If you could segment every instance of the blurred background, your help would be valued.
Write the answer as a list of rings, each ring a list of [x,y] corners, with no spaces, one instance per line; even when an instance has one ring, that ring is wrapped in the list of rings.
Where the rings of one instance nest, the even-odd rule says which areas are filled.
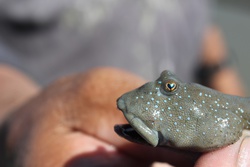
[[[239,72],[247,90],[247,94],[249,97],[250,93],[250,38],[250,1],[246,0],[216,0],[213,8],[213,12],[214,20],[223,32],[224,38],[226,42],[228,49],[229,54],[233,57],[235,65]]]
[[[147,68],[155,70],[150,63],[144,62],[150,55],[147,55],[147,47],[143,48],[143,44],[148,47],[150,41],[145,38],[141,38],[140,33],[128,36],[124,35],[115,39],[111,37],[118,34],[117,29],[111,30],[109,26],[111,19],[106,19],[104,23],[99,25],[104,15],[112,16],[112,19],[117,21],[114,26],[124,30],[123,27],[127,28],[124,32],[129,34],[134,27],[126,26],[136,24],[136,19],[128,18],[134,15],[126,11],[117,16],[113,16],[111,10],[114,4],[115,0],[107,0],[102,2],[97,0],[88,1],[76,0],[73,9],[66,9],[66,14],[62,14],[65,8],[69,6],[70,0],[56,0],[52,1],[48,0],[34,0],[26,1],[24,6],[21,1],[9,0],[0,0],[0,22],[1,20],[0,32],[4,42],[0,43],[0,63],[2,55],[9,55],[4,57],[4,61],[17,67],[22,64],[23,71],[33,77],[33,79],[45,85],[60,75],[55,71],[59,71],[63,74],[84,70],[79,68],[84,60],[82,57],[82,52],[90,55],[88,58],[90,63],[85,63],[86,68],[91,67],[90,64],[99,60],[104,65],[116,64],[118,61],[126,63],[116,66],[129,69],[137,68],[139,74],[143,77]],[[212,6],[212,17],[214,22],[222,31],[230,57],[234,65],[238,70],[247,90],[246,95],[250,96],[250,76],[249,72],[250,52],[250,2],[246,0],[215,0]],[[134,41],[138,40],[141,45],[137,47],[136,53],[137,57],[126,51],[122,46],[130,44],[129,40]],[[173,42],[168,45],[178,52],[173,54],[169,48],[170,54],[163,52],[162,55],[195,54],[193,53],[187,53],[188,49],[179,52],[179,46],[171,46]],[[184,24],[176,24],[177,32],[183,31],[184,34],[188,34],[188,30],[185,29],[185,21],[189,21],[184,19],[180,21]],[[121,56],[114,59],[107,50],[108,47],[118,50],[111,52]],[[75,55],[75,59],[79,62],[71,62],[66,55]],[[55,66],[58,61],[69,63],[64,66]],[[150,25],[144,25],[143,31],[150,32]],[[180,34],[174,34],[182,38],[176,38],[177,42],[181,42],[184,35]],[[134,5],[135,7],[128,9],[132,12],[139,10],[138,6]],[[23,53],[22,62],[16,58],[19,53]],[[187,38],[186,45],[190,41],[195,41],[195,34],[193,38]],[[157,1],[165,4],[170,3],[174,3],[174,1]],[[12,53],[13,49],[8,46],[15,47],[18,53]],[[100,44],[99,51],[92,47]],[[151,76],[158,75],[159,71],[154,71]],[[199,5],[195,7],[201,10],[206,9]],[[123,65],[135,63],[128,68]],[[67,68],[67,65],[76,67],[75,69]],[[166,67],[166,64],[161,65],[159,61],[157,66],[161,66]],[[170,32],[167,37],[165,37],[170,39],[172,34]],[[93,58],[96,55],[102,55],[102,59],[99,57]],[[153,1],[146,1],[145,3],[152,4]],[[181,67],[182,72],[189,71]],[[184,74],[180,78],[190,75]],[[123,1],[125,6],[128,1]],[[154,7],[149,6],[149,11]],[[163,23],[158,27],[164,27]],[[58,56],[54,58],[53,57],[56,53]],[[141,64],[139,69],[136,65]],[[194,29],[199,26],[197,23],[198,26],[194,25]],[[112,46],[107,44],[113,42]],[[161,42],[155,46],[156,49]],[[44,81],[45,76],[48,81]],[[161,39],[162,35],[157,38]],[[34,17],[36,21],[33,23]],[[79,53],[75,53],[77,49]],[[40,56],[36,54],[46,55]],[[126,59],[130,54],[130,58]],[[129,60],[135,61],[125,62]],[[189,2],[186,2],[187,7]],[[189,1],[194,3],[196,1]],[[7,43],[12,45],[5,45]],[[121,40],[122,38],[126,43]],[[28,13],[26,9],[29,9]]]

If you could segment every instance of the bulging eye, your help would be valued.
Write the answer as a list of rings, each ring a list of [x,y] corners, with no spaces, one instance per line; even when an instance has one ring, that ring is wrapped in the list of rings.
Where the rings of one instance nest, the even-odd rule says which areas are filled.
[[[165,86],[165,90],[169,92],[172,92],[176,90],[177,88],[177,83],[175,81],[169,80],[171,81],[166,82]]]

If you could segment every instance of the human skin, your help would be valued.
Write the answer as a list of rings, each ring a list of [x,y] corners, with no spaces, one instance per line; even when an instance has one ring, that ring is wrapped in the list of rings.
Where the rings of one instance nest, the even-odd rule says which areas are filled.
[[[201,58],[201,65],[209,66],[213,66],[219,64],[220,64],[224,61],[228,61],[226,60],[229,59],[226,46],[225,46],[221,31],[215,26],[211,26],[205,31],[202,43]],[[209,83],[205,83],[207,87],[208,86],[212,88],[227,94],[242,96],[246,95],[245,94],[244,87],[238,74],[236,69],[231,66],[231,64],[229,64],[229,65],[219,70],[210,77]]]
[[[0,93],[1,91],[0,100],[0,124],[7,115],[16,108],[17,108],[22,105],[25,101],[39,92],[39,86],[34,83],[34,82],[17,70],[6,65],[0,64]]]
[[[1,140],[6,139],[5,148],[12,157],[17,166],[30,167],[49,167],[53,166],[58,167],[99,166],[166,166],[170,164],[174,166],[196,166],[200,167],[215,166],[235,166],[240,157],[244,157],[242,161],[249,158],[246,150],[250,150],[249,139],[244,137],[233,145],[213,152],[201,155],[197,153],[180,151],[166,148],[155,148],[147,146],[143,146],[131,143],[119,137],[113,130],[114,124],[127,123],[122,114],[116,107],[116,99],[122,94],[143,84],[145,81],[129,73],[117,69],[107,68],[99,68],[88,72],[84,74],[79,74],[63,78],[41,91],[38,96],[34,97],[28,102],[20,108],[12,115],[7,124],[8,130],[4,135],[0,134]],[[0,152],[2,157],[4,152]]]

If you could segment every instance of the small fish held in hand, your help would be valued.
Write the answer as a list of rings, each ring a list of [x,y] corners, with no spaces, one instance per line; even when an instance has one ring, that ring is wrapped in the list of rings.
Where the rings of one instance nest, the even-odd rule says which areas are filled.
[[[161,75],[156,81],[147,83],[136,89],[121,96],[117,101],[117,106],[123,113],[129,124],[125,125],[115,125],[115,130],[117,134],[133,142],[155,146],[167,146],[180,149],[192,151],[203,152],[211,151],[234,143],[241,137],[243,129],[250,129],[250,98],[241,97],[223,94],[217,91],[195,83],[184,83],[169,71],[163,71]]]

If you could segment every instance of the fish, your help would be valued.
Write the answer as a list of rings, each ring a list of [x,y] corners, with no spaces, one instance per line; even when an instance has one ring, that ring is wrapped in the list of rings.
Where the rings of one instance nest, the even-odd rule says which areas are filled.
[[[206,152],[215,150],[232,144],[239,140],[242,135],[242,130],[250,128],[250,98],[225,94],[215,90],[196,83],[186,83],[180,80],[176,75],[165,69],[161,74],[159,78],[154,81],[146,83],[137,89],[127,92],[117,99],[117,106],[122,112],[129,124],[118,124],[114,126],[115,132],[120,136],[132,142],[142,144],[149,145],[155,147],[169,147],[184,150],[199,152]]]

